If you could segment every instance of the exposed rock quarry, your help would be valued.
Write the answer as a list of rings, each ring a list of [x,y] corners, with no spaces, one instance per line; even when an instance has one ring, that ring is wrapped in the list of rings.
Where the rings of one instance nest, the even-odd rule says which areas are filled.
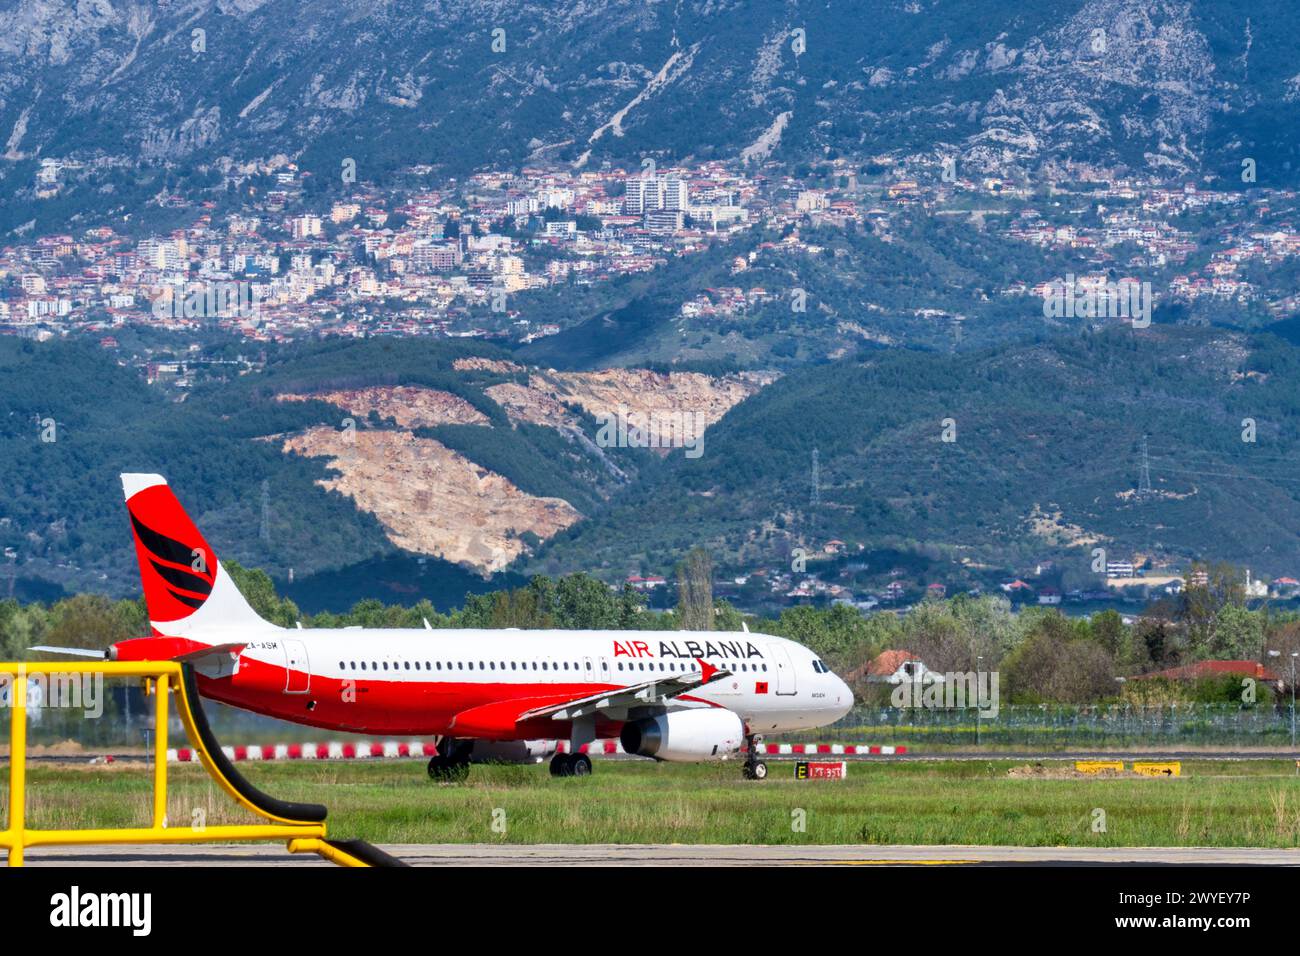
[[[559,427],[564,404],[575,405],[592,415],[616,414],[622,405],[633,415],[701,413],[706,426],[716,422],[731,408],[776,379],[774,372],[747,372],[715,378],[701,373],[687,372],[659,373],[647,370],[617,368],[591,372],[534,372],[526,390],[518,386],[495,386],[487,391],[494,399],[516,407],[515,415]]]
[[[578,511],[561,499],[530,496],[502,476],[480,467],[436,441],[393,430],[359,430],[352,434],[323,425],[284,439],[282,450],[312,457],[325,456],[340,476],[319,482],[323,487],[349,496],[359,509],[372,513],[381,522],[393,544],[416,553],[436,556],[489,573],[505,568],[526,549],[519,536],[528,531],[546,540],[582,518]]]
[[[539,389],[511,382],[494,385],[485,389],[486,394],[505,410],[512,423],[524,422],[537,425],[559,428],[567,427],[577,427],[577,420],[567,407],[548,393]]]
[[[394,419],[399,429],[340,429],[321,424],[295,436],[279,438],[283,450],[311,457],[327,456],[341,476],[320,482],[322,486],[349,496],[359,509],[375,515],[395,545],[415,553],[433,555],[489,573],[504,568],[527,549],[520,536],[528,531],[545,541],[583,517],[565,500],[530,496],[501,475],[484,468],[435,440],[416,438],[410,429],[448,424],[490,425],[487,417],[466,400],[449,392],[417,386],[377,386],[279,396],[280,401],[322,400],[339,408],[342,415],[364,422],[372,410],[383,420]],[[512,381],[491,386],[484,393],[503,408],[512,423],[528,423],[558,429],[602,459],[620,480],[624,476],[582,429],[576,407],[592,415],[617,414],[622,405],[630,416],[679,413],[698,414],[706,427],[775,378],[775,373],[745,373],[718,378],[696,373],[660,373],[631,369],[611,369],[594,372],[532,372],[527,386]],[[524,370],[512,363],[472,358],[457,361],[457,368],[512,373]]]
[[[476,370],[482,370],[494,372],[500,374],[513,374],[525,371],[524,367],[512,362],[503,360],[495,360],[476,356],[454,360],[453,366],[457,371]]]
[[[445,424],[488,424],[487,417],[463,398],[444,391],[415,386],[379,387],[313,393],[309,395],[283,394],[277,397],[282,401],[303,401],[314,399],[328,402],[335,405],[354,418],[364,418],[374,410],[381,419],[393,418],[399,425],[406,428],[429,427]]]

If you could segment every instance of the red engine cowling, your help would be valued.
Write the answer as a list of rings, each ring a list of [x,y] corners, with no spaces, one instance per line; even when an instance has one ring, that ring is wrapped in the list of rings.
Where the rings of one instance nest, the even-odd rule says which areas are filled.
[[[724,759],[739,752],[744,738],[743,723],[738,715],[725,709],[700,709],[674,712],[625,723],[619,740],[625,752],[665,761],[694,762]]]

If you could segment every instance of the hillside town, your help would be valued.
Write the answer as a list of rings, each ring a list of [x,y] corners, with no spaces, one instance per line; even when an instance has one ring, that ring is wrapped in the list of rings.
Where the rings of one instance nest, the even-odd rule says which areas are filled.
[[[1131,616],[1161,600],[1175,600],[1190,588],[1204,590],[1212,585],[1210,563],[1194,563],[1186,567],[1158,567],[1142,556],[1106,561],[1095,574],[1083,577],[1063,567],[1057,560],[1044,557],[1011,575],[954,573],[952,568],[889,567],[880,556],[833,538],[812,553],[796,554],[789,564],[724,571],[713,581],[714,592],[747,607],[845,606],[863,613],[888,612],[905,615],[922,602],[996,595],[1006,599],[1013,608],[1036,607],[1056,608],[1071,616],[1086,616],[1109,607]],[[1289,605],[1300,600],[1300,578],[1285,574],[1270,578],[1253,574],[1249,568],[1220,567],[1213,583],[1216,588],[1233,587],[1249,605]],[[672,606],[674,582],[662,576],[633,572],[622,583],[647,596],[652,606]]]
[[[804,181],[781,169],[714,162],[648,170],[539,168],[478,173],[462,181],[387,190],[357,185],[341,198],[324,198],[309,172],[282,158],[255,168],[228,183],[243,198],[234,209],[203,201],[189,226],[140,236],[131,222],[92,226],[77,234],[46,235],[0,247],[0,333],[41,339],[76,332],[97,333],[112,348],[115,330],[129,324],[180,333],[220,328],[251,342],[287,342],[313,336],[426,335],[529,341],[560,332],[563,320],[519,305],[523,294],[592,286],[657,269],[756,227],[781,235],[734,262],[735,285],[699,289],[681,303],[681,318],[702,324],[751,312],[784,291],[745,282],[744,271],[760,252],[783,258],[822,251],[799,230],[826,226],[868,229],[888,243],[897,225],[915,215],[967,215],[980,226],[1026,246],[1081,254],[1096,271],[1079,282],[1134,281],[1129,274],[1169,276],[1156,297],[1167,302],[1209,298],[1239,304],[1266,297],[1265,308],[1280,315],[1295,296],[1269,293],[1252,278],[1260,267],[1275,266],[1300,255],[1300,232],[1275,212],[1293,207],[1295,193],[1265,189],[1242,192],[1169,187],[1097,172],[1084,189],[1038,188],[992,179],[945,178],[939,169],[905,170],[887,157],[873,162],[868,173],[844,161],[831,162]],[[1199,242],[1185,223],[1202,216],[1214,216],[1215,243],[1203,265],[1192,256]],[[1003,296],[1038,296],[1056,277],[1043,274],[998,289]],[[58,163],[41,165],[41,195],[59,195]],[[183,196],[163,195],[159,207],[189,209]],[[433,172],[416,166],[408,172],[420,184]]]

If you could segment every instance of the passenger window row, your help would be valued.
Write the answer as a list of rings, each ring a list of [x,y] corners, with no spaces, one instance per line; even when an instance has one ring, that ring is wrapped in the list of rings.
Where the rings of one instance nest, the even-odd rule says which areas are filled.
[[[496,662],[479,660],[477,664],[478,671],[529,671],[570,671],[570,662],[534,661],[530,662],[506,661]],[[391,670],[458,671],[476,669],[474,661],[402,661],[391,663]],[[341,670],[362,671],[390,671],[390,662],[340,661],[339,666]],[[681,672],[697,672],[699,667],[695,664],[688,665],[678,662],[658,662],[658,671]],[[657,662],[626,663],[626,671],[655,671]],[[737,666],[741,672],[750,670],[767,672],[766,663],[750,665],[743,663]],[[582,667],[577,661],[572,663],[572,671],[593,670],[592,662],[586,661]],[[625,663],[619,662],[616,667],[620,672],[625,670]]]

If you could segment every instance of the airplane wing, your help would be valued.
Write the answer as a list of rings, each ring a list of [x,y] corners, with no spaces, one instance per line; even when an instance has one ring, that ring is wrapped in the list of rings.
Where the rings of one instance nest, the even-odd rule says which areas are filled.
[[[696,690],[713,682],[732,676],[732,671],[715,667],[697,658],[702,670],[698,673],[684,673],[655,679],[558,703],[552,703],[523,712],[518,718],[519,722],[545,717],[557,720],[570,720],[610,709],[661,703],[689,691]]]

